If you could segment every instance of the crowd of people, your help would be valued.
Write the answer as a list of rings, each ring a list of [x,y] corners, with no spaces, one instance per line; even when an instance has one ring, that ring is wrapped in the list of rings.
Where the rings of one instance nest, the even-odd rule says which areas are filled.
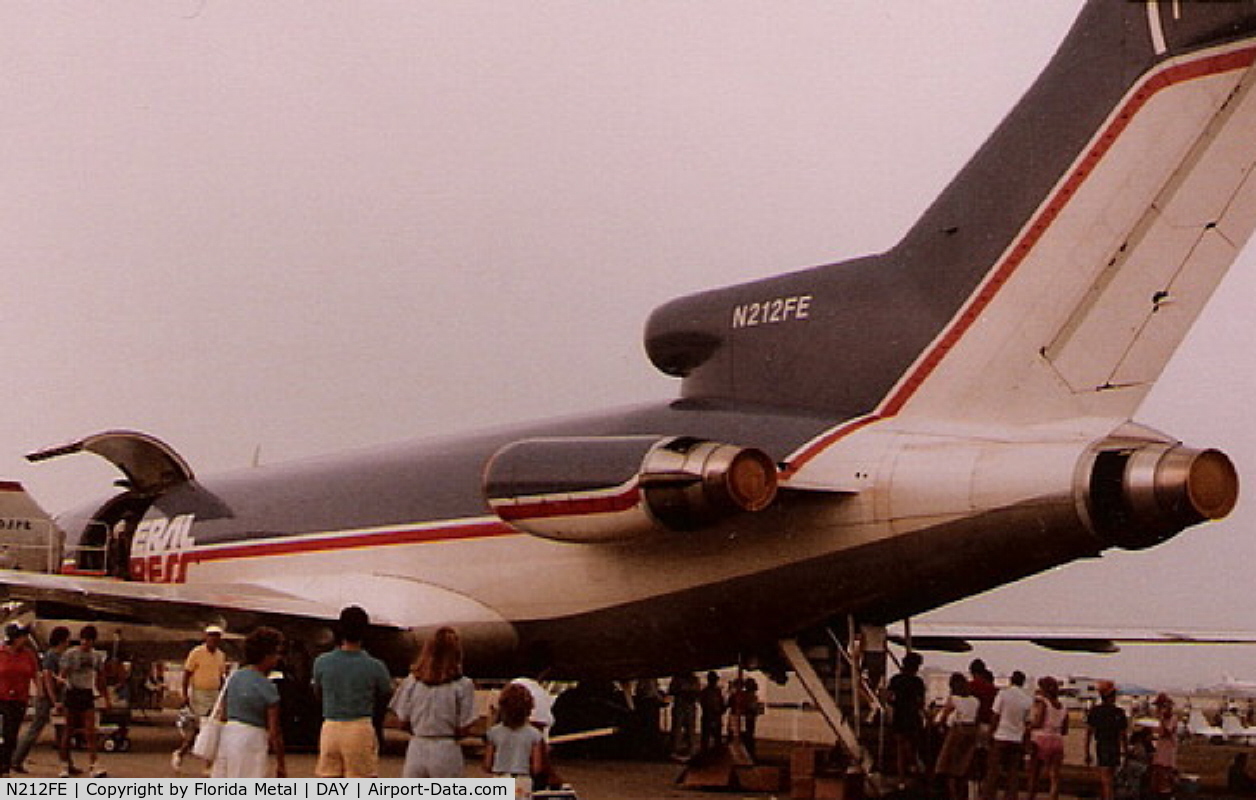
[[[909,652],[885,689],[892,748],[890,765],[902,787],[940,785],[951,800],[1017,800],[1023,781],[1032,800],[1041,792],[1056,800],[1070,717],[1057,678],[1041,676],[1031,694],[1025,673],[1015,670],[1001,689],[982,659],[973,660],[967,673],[950,674],[946,702],[930,707],[919,653]],[[340,612],[336,648],[315,658],[309,678],[321,711],[316,777],[378,777],[381,724],[410,733],[402,777],[464,777],[465,764],[459,744],[477,719],[474,684],[463,672],[461,642],[454,628],[441,628],[426,640],[410,672],[395,688],[386,666],[363,648],[370,621],[365,610],[353,605]],[[270,627],[257,628],[244,639],[241,666],[229,673],[221,627],[211,625],[183,663],[179,745],[170,758],[177,774],[207,726],[217,729],[217,744],[203,774],[224,778],[287,777],[280,691],[272,677],[285,649],[285,635]],[[53,628],[43,654],[37,654],[28,628],[11,623],[0,646],[0,777],[25,773],[28,755],[55,713],[65,717],[55,740],[63,778],[84,773],[72,762],[76,741],[87,751],[87,775],[106,776],[97,754],[98,696],[110,710],[105,651],[97,650],[97,628],[86,624],[73,642],[68,628]],[[1094,768],[1101,799],[1173,796],[1180,721],[1172,699],[1163,693],[1154,700],[1154,725],[1133,728],[1111,681],[1097,683],[1098,701],[1084,714],[1084,762]],[[763,710],[756,679],[740,674],[726,685],[714,670],[702,681],[693,672],[674,675],[664,693],[655,680],[637,681],[633,695],[641,729],[659,741],[661,708],[671,705],[668,752],[683,761],[736,741],[754,758],[757,721]],[[486,734],[484,772],[515,779],[519,797],[529,797],[532,785],[555,782],[547,741],[554,719],[551,696],[530,676],[511,682],[499,695],[495,722]],[[1238,758],[1230,776],[1230,785],[1256,789]],[[33,695],[33,715],[21,730]]]
[[[37,738],[56,710],[63,713],[65,721],[57,742],[62,764],[61,777],[82,773],[70,760],[72,735],[76,733],[87,737],[89,765],[88,772],[92,777],[105,777],[107,772],[98,764],[95,731],[97,718],[96,695],[103,692],[105,654],[95,649],[97,630],[89,624],[81,630],[78,642],[71,647],[69,629],[56,627],[50,635],[49,646],[41,659],[32,644],[30,630],[22,625],[10,624],[5,629],[0,650],[0,778],[25,772],[24,762]],[[33,717],[25,732],[21,729],[31,698],[33,686],[36,700]],[[111,701],[105,692],[106,709]]]
[[[321,710],[316,777],[378,778],[381,724],[399,728],[410,734],[402,777],[464,778],[465,764],[459,744],[477,718],[474,684],[463,674],[461,641],[454,628],[440,628],[425,642],[418,660],[396,688],[386,666],[362,647],[370,624],[365,610],[353,605],[340,612],[336,648],[315,658],[310,679]],[[285,634],[266,626],[252,631],[243,639],[241,665],[231,672],[222,644],[224,630],[211,624],[185,661],[182,680],[183,707],[176,719],[181,742],[171,755],[171,767],[180,774],[190,753],[201,757],[205,776],[217,778],[287,777],[280,690],[273,679],[285,651]],[[53,629],[43,656],[37,654],[28,628],[13,623],[5,628],[0,658],[0,777],[25,773],[27,756],[54,714],[65,716],[56,740],[63,778],[85,773],[72,763],[75,742],[87,750],[89,776],[108,776],[98,758],[97,697],[109,708],[111,693],[106,685],[106,652],[97,649],[97,628],[84,625],[74,643],[67,627]],[[548,757],[549,695],[534,681],[522,679],[500,693],[498,721],[486,733],[485,773],[514,778],[518,797],[530,797],[534,777],[553,779]],[[35,705],[31,721],[21,730],[34,688]]]
[[[895,762],[901,789],[914,780],[928,785],[941,781],[950,800],[994,800],[1001,792],[1004,800],[1018,799],[1023,775],[1026,779],[1027,797],[1033,800],[1043,788],[1050,800],[1057,800],[1070,716],[1062,699],[1060,682],[1052,676],[1039,677],[1033,695],[1026,689],[1026,674],[1014,670],[1004,688],[996,688],[992,674],[981,659],[972,660],[968,674],[956,672],[949,675],[949,695],[938,709],[928,708],[919,654],[909,653],[903,660],[902,669],[886,686],[895,744]],[[1095,771],[1101,800],[1121,798],[1172,797],[1177,785],[1177,755],[1180,720],[1171,697],[1162,693],[1154,699],[1155,725],[1132,730],[1130,718],[1117,703],[1117,689],[1111,681],[1100,681],[1096,686],[1098,699],[1085,714],[1084,759]]]
[[[720,747],[728,741],[738,740],[752,758],[755,754],[757,721],[762,712],[757,681],[751,677],[736,677],[725,688],[718,673],[710,670],[703,685],[695,673],[680,673],[671,678],[667,691],[671,711],[670,750],[675,759],[685,760]]]

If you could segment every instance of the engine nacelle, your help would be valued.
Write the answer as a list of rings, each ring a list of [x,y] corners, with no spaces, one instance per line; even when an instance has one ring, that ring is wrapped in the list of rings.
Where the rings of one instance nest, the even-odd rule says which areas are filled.
[[[759,450],[685,437],[623,437],[527,439],[503,447],[487,462],[483,490],[491,508],[503,521],[529,533],[556,540],[580,542],[622,541],[653,532],[696,530],[738,513],[761,511],[773,502],[777,489],[777,468],[770,458]]]
[[[1237,473],[1230,459],[1222,452],[1212,449],[1199,450],[1168,443],[1149,443],[1132,446],[1101,446],[1095,454],[1087,495],[1087,506],[1096,531],[1118,546],[1127,549],[1144,549],[1165,541],[1188,526],[1226,516],[1237,503],[1239,484]]]
[[[1190,448],[1150,429],[1130,425],[1089,442],[1076,438],[1009,441],[902,436],[895,444],[883,503],[895,533],[909,533],[968,519],[967,528],[981,528],[985,517],[1018,518],[1016,525],[1055,532],[1032,545],[1040,550],[1022,556],[1048,566],[1097,552],[1108,546],[1139,550],[1161,544],[1191,526],[1226,516],[1236,505],[1240,484],[1232,461],[1218,450]]]

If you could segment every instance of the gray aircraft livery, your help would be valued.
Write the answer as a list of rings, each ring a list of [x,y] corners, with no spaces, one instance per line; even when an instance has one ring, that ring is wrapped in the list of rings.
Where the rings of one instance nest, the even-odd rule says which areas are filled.
[[[554,676],[640,676],[729,664],[842,617],[883,625],[1111,547],[1146,548],[1234,508],[1239,481],[1229,459],[1129,421],[1256,225],[1256,4],[1090,0],[1049,65],[996,131],[896,246],[886,252],[688,296],[659,307],[645,325],[645,349],[658,370],[682,379],[677,400],[463,436],[421,440],[304,461],[201,477],[157,438],[115,430],[29,455],[35,461],[81,450],[106,457],[126,476],[112,494],[46,521],[18,484],[0,484],[7,566],[0,574],[6,597],[46,616],[179,626],[220,622],[240,631],[265,622],[292,631],[324,631],[345,604],[362,604],[376,625],[373,646],[400,666],[432,628],[451,624],[462,633],[474,674],[506,676],[524,662],[549,664]]]

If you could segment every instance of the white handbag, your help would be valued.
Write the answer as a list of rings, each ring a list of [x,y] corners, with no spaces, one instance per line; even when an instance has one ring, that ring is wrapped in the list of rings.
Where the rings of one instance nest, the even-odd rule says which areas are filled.
[[[221,717],[226,715],[220,714],[230,681],[229,677],[219,694],[209,715],[201,720],[198,733],[191,749],[192,754],[208,762],[214,761],[217,755],[222,728],[226,723]]]

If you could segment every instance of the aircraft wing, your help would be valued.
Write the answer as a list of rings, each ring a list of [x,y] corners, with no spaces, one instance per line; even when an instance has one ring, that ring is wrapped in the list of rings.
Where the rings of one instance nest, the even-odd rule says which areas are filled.
[[[911,641],[915,649],[951,652],[966,652],[972,649],[971,641],[1029,642],[1048,649],[1073,652],[1114,653],[1120,650],[1119,644],[1256,644],[1256,631],[1230,631],[1116,626],[1094,627],[1063,625],[967,623],[937,623],[913,620],[910,624]],[[906,644],[907,628],[902,622],[888,627],[889,638],[897,643]]]
[[[260,624],[315,624],[324,628],[337,619],[341,608],[352,603],[365,607],[375,625],[403,629],[431,629],[444,624],[501,626],[506,624],[498,613],[465,596],[440,587],[399,576],[350,574],[339,576],[278,576],[266,583],[149,584],[104,578],[59,575],[0,569],[0,598],[35,605],[41,617],[72,609],[76,618],[85,610],[108,618],[164,626],[198,628],[214,622],[238,631]]]

